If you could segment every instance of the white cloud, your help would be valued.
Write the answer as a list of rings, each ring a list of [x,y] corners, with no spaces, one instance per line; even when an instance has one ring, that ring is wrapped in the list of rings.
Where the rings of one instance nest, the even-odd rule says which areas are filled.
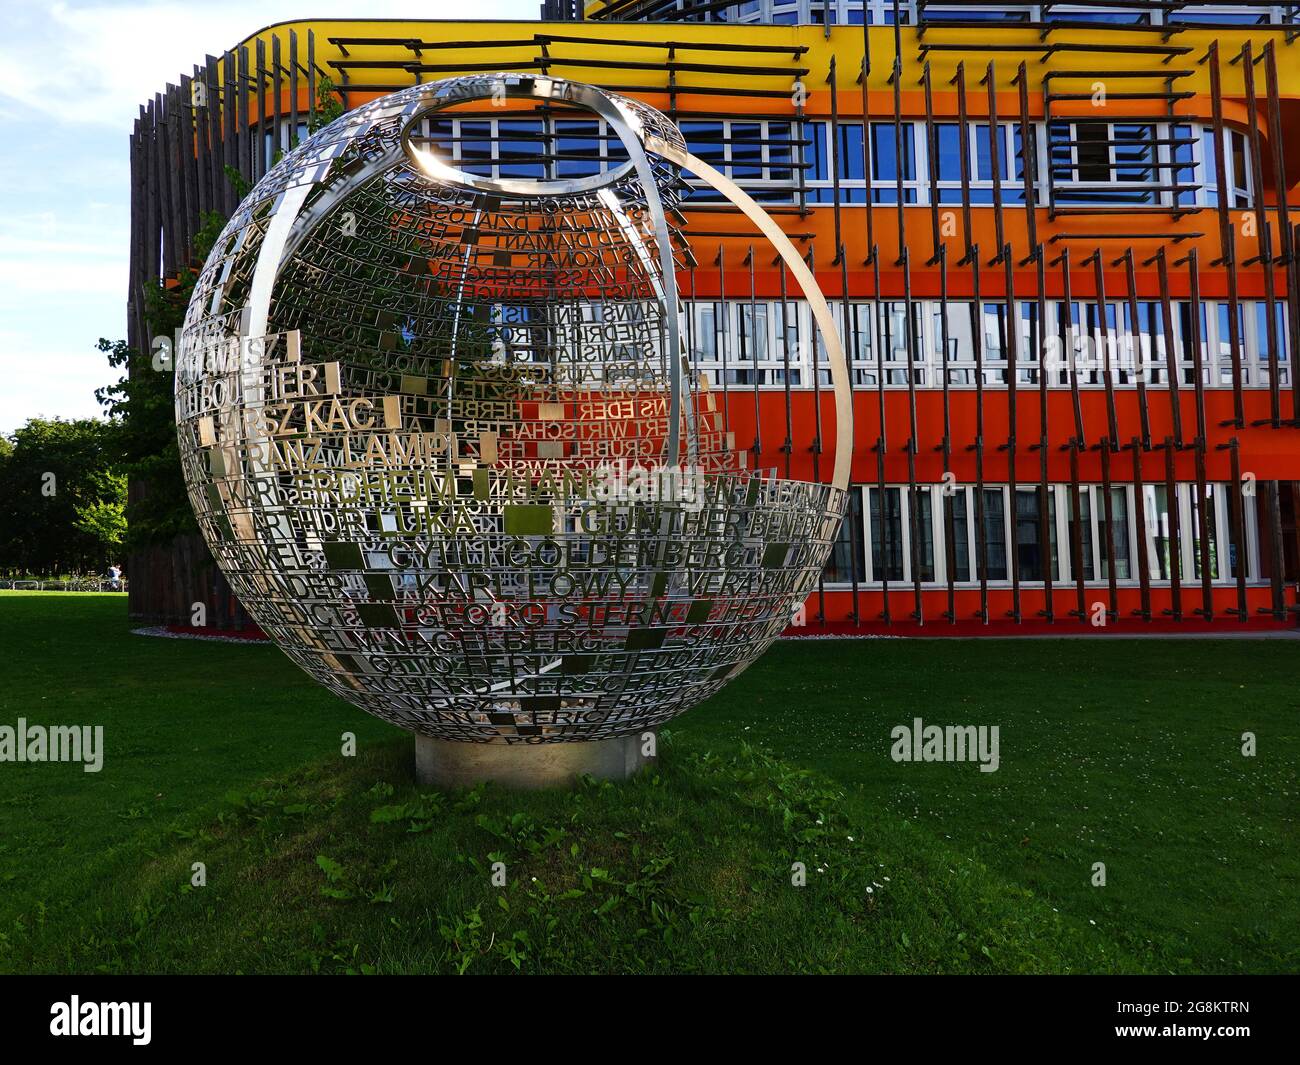
[[[336,17],[425,19],[463,14],[450,4],[429,3],[425,0],[334,0],[249,2],[245,0],[208,4],[163,2],[153,3],[56,3],[38,13],[7,16],[5,37],[0,40],[0,96],[65,123],[106,125],[127,133],[140,105],[210,53],[215,55],[268,25],[291,19]],[[475,18],[537,18],[540,0],[490,0],[475,5]]]
[[[86,352],[57,354],[35,349],[13,349],[6,344],[4,348],[6,381],[4,389],[0,389],[0,432],[11,432],[34,416],[72,418],[100,416],[104,413],[94,397],[94,389],[113,383],[120,374],[107,364],[106,357],[92,348]]]
[[[5,4],[5,32],[0,38],[0,139],[7,149],[0,159],[0,183],[7,192],[6,211],[0,215],[0,431],[9,431],[33,415],[77,417],[98,413],[93,391],[117,378],[93,344],[99,336],[123,336],[129,242],[129,175],[127,139],[140,105],[210,53],[218,54],[268,25],[292,19],[337,17],[423,19],[464,15],[468,12],[437,0],[229,0],[208,4],[173,0],[113,2],[63,0],[47,6]],[[536,19],[540,0],[485,0],[469,12],[476,18]]]

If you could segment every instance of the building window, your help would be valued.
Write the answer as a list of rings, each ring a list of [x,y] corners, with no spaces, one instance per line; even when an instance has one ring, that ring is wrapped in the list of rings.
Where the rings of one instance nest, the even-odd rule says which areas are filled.
[[[1160,206],[1167,191],[1161,178],[1158,127],[1154,125],[1111,123],[1096,121],[1054,121],[1048,124],[1049,161],[1053,200],[1060,206],[1091,204],[1126,206]]]
[[[831,140],[832,123],[815,121],[806,124],[811,141],[807,179],[809,203],[831,203],[835,201],[835,184],[832,180],[832,164],[837,163],[841,203],[866,204],[868,184],[865,178],[867,160],[863,156],[863,127],[861,122],[838,122],[838,158]],[[897,204],[899,179],[901,174],[904,204],[921,203],[920,161],[917,154],[917,123],[909,121],[896,126],[893,122],[874,122],[870,124],[870,202],[874,204]]]
[[[888,25],[897,20],[904,24],[920,21],[1010,24],[1049,21],[1151,25],[1174,23],[1237,25],[1276,23],[1285,19],[1286,5],[1260,4],[1191,3],[1165,11],[1135,4],[1131,6],[1118,5],[1101,10],[1090,4],[959,3],[930,0],[922,5],[909,0],[841,0],[746,0],[714,9],[700,0],[677,0],[673,6],[680,18],[729,23],[831,25]]]
[[[858,583],[911,584],[915,567],[923,584],[946,584],[950,570],[954,584],[974,586],[983,572],[989,584],[1009,585],[1011,564],[1022,584],[1043,583],[1049,573],[1055,583],[1108,583],[1112,556],[1117,583],[1137,584],[1136,549],[1147,551],[1149,579],[1155,584],[1170,582],[1175,550],[1182,584],[1196,584],[1200,579],[1197,485],[1177,484],[1174,500],[1180,535],[1175,546],[1167,490],[1164,484],[1142,484],[1146,529],[1135,527],[1134,485],[1111,485],[1107,515],[1105,485],[1079,484],[1077,514],[1072,484],[1056,483],[1043,488],[1038,485],[987,485],[983,487],[922,484],[913,492],[909,485],[864,486],[852,489],[849,514],[840,532],[824,577],[831,584],[848,584],[855,573]],[[1235,579],[1238,549],[1232,542],[1229,502],[1230,485],[1207,484],[1205,500],[1211,581],[1226,582]],[[1248,580],[1266,581],[1257,539],[1259,520],[1252,507],[1243,510],[1244,564]]]
[[[758,201],[768,203],[788,203],[793,201],[796,187],[796,146],[790,121],[761,120],[747,121],[719,120],[715,121],[682,121],[679,126],[692,153],[738,183]],[[720,192],[694,184],[688,201],[724,200]]]
[[[1057,547],[1055,527],[1056,512],[1054,494],[1050,488],[1046,491],[1047,509],[1047,532],[1044,536],[1042,506],[1044,493],[1041,487],[1018,487],[1015,494],[1016,514],[1016,563],[1019,579],[1023,581],[1044,581],[1045,567],[1050,565],[1053,578],[1057,576]]]
[[[951,388],[970,388],[976,384],[976,343],[978,339],[984,388],[1001,389],[1008,387],[1011,342],[1017,343],[1017,384],[1026,387],[1038,384],[1037,300],[1017,301],[1014,321],[1002,301],[949,300],[946,310],[937,300],[912,300],[912,325],[909,333],[905,300],[850,301],[846,312],[844,301],[827,301],[831,317],[847,356],[855,389],[877,389],[882,375],[885,388],[907,388],[910,351],[913,384],[918,388],[941,388],[945,372]],[[1166,348],[1172,342],[1180,385],[1195,384],[1191,303],[1171,301],[1172,337],[1165,336],[1162,304],[1147,300],[1138,302],[1138,330],[1131,329],[1128,301],[1063,303],[1048,299],[1044,348],[1049,389],[1071,388],[1071,373],[1079,389],[1103,389],[1108,367],[1114,388],[1168,387]],[[750,301],[744,298],[726,301],[689,301],[683,330],[696,367],[718,385],[725,356],[728,383],[778,387],[794,387],[811,387],[814,363],[821,386],[831,383],[829,352],[804,299]],[[1274,302],[1271,331],[1267,301],[1239,301],[1239,339],[1244,387],[1269,388],[1269,352],[1276,342],[1279,385],[1290,387],[1290,346],[1285,301]],[[1208,388],[1230,388],[1233,375],[1231,319],[1226,301],[1201,300],[1199,326],[1203,381]]]
[[[610,169],[610,152],[620,162],[627,157],[616,135],[610,145],[608,129],[602,121],[584,121],[564,119],[555,121],[555,148],[554,173],[557,178],[583,177]]]
[[[1208,552],[1209,573],[1212,580],[1219,577],[1219,566],[1217,504],[1216,485],[1210,484],[1205,485],[1205,497],[1201,498],[1199,484],[1184,485],[1189,502],[1189,537],[1191,541],[1192,565],[1190,572],[1198,581],[1202,576],[1202,546],[1200,514],[1203,510],[1205,521],[1205,536]]]
[[[1129,526],[1128,503],[1128,490],[1120,486],[1112,486],[1110,492],[1111,509],[1109,526],[1111,541],[1110,549],[1114,555],[1116,580],[1131,580]],[[1101,554],[1101,574],[1103,579],[1109,579],[1109,561],[1107,549],[1103,546]],[[1101,519],[1104,524],[1104,511]],[[1105,491],[1099,487],[1098,492]]]
[[[929,486],[918,486],[915,492],[910,494],[912,524],[916,528],[918,565],[920,570],[920,580],[924,582],[932,582],[936,580],[937,574],[935,555],[935,540],[933,495]]]
[[[861,487],[854,486],[849,489],[848,505],[829,558],[823,573],[823,580],[827,583],[863,583],[867,580],[864,558],[863,519],[863,491]]]
[[[958,488],[947,500],[952,512],[952,549],[954,582],[969,582],[971,571],[971,553],[970,520],[968,514],[968,489]]]
[[[900,582],[905,581],[902,503],[902,490],[897,487],[886,487],[883,492],[878,488],[867,488],[870,501],[869,526],[871,541],[871,568],[872,580]]]

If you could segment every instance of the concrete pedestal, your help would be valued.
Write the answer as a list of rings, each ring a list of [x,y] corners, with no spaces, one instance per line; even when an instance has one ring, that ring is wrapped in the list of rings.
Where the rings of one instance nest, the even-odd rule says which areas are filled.
[[[416,780],[422,785],[443,788],[469,787],[484,780],[523,790],[569,787],[580,774],[615,781],[624,781],[655,760],[642,754],[648,738],[643,731],[631,735],[598,741],[516,745],[481,744],[443,740],[421,735],[415,737]]]

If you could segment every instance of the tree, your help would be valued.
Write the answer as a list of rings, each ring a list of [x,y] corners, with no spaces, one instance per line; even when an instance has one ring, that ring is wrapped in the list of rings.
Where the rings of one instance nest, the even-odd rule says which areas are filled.
[[[321,76],[317,86],[317,95],[315,112],[308,120],[308,133],[314,133],[328,125],[342,115],[345,109],[342,101],[332,80],[327,76]]]
[[[182,476],[175,421],[174,367],[166,364],[155,366],[153,357],[135,350],[122,340],[99,339],[98,346],[113,367],[123,367],[127,371],[116,384],[97,390],[96,397],[116,424],[115,442],[118,467],[135,485],[126,510],[128,547],[170,541],[177,536],[198,532]],[[151,334],[174,344],[202,265],[225,224],[219,213],[209,211],[193,241],[197,263],[183,269],[174,283],[147,287],[145,294],[146,316]]]
[[[25,573],[50,576],[71,572],[102,572],[116,557],[122,541],[126,486],[124,476],[115,468],[114,425],[97,419],[52,420],[33,418],[9,436],[6,448],[0,450],[0,566]]]
[[[114,470],[103,470],[95,476],[96,495],[79,507],[76,528],[97,543],[104,559],[118,559],[125,544],[128,525],[126,517],[127,479],[123,474]]]

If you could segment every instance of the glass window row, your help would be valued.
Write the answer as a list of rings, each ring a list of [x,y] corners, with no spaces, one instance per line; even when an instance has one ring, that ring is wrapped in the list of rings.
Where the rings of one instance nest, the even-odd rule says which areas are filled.
[[[1019,122],[968,122],[965,134],[955,120],[935,121],[932,142],[924,120],[831,123],[825,120],[685,118],[679,123],[691,151],[766,203],[833,203],[838,189],[841,204],[897,204],[900,186],[905,205],[960,205],[963,201],[963,164],[972,205],[992,205],[996,186],[1005,205],[1025,202],[1023,132]],[[1035,201],[1041,206],[1115,205],[1181,208],[1218,204],[1221,174],[1226,176],[1228,204],[1237,210],[1252,207],[1253,191],[1248,138],[1238,130],[1226,129],[1222,153],[1216,153],[1213,129],[1199,124],[1133,124],[1062,120],[1032,124],[1031,150]],[[553,179],[584,176],[622,165],[628,158],[619,138],[600,120],[475,117],[424,119],[421,134],[439,154],[460,168],[483,177]],[[691,198],[697,203],[720,198],[716,191],[697,186]]]
[[[1162,7],[1075,4],[971,3],[945,3],[935,0],[918,3],[914,0],[811,0],[745,0],[719,9],[709,0],[678,0],[673,11],[656,13],[656,19],[691,17],[733,23],[822,24],[913,24],[918,21],[949,20],[982,21],[1013,24],[1020,22],[1083,22],[1160,25],[1185,23],[1244,25],[1294,21],[1294,5],[1198,2]]]
[[[955,584],[1011,583],[1013,569],[1020,582],[1073,583],[1080,572],[1085,582],[1108,582],[1112,559],[1117,583],[1140,583],[1138,552],[1145,552],[1150,582],[1169,582],[1176,566],[1182,582],[1200,582],[1202,567],[1200,511],[1204,507],[1210,578],[1217,582],[1236,581],[1238,564],[1244,565],[1247,581],[1262,582],[1255,497],[1247,495],[1243,509],[1244,559],[1232,542],[1229,485],[1208,482],[1202,497],[1197,484],[1176,484],[1172,499],[1165,484],[1111,484],[1108,507],[1104,485],[1079,484],[1077,498],[1071,484],[1027,485],[921,485],[853,486],[848,511],[822,578],[829,585],[912,583],[916,573],[923,584],[946,585],[950,570]],[[1142,492],[1142,518],[1138,518],[1136,491]]]
[[[1232,309],[1227,301],[1202,300],[1196,317],[1190,301],[1170,301],[1172,336],[1166,336],[1163,306],[1159,301],[1138,300],[1136,324],[1128,301],[1046,301],[1046,331],[1039,329],[1037,300],[1016,301],[1014,316],[1005,301],[949,300],[946,306],[936,300],[913,300],[910,328],[905,301],[828,301],[848,361],[854,388],[905,388],[910,383],[922,388],[954,387],[984,386],[1003,389],[1009,384],[1011,344],[1016,344],[1017,387],[1037,387],[1040,373],[1046,373],[1049,388],[1103,388],[1108,367],[1115,387],[1168,387],[1170,350],[1179,386],[1196,384],[1196,337],[1199,333],[1202,383],[1209,387],[1230,387],[1233,382]],[[830,384],[827,352],[805,300],[739,301],[687,301],[684,333],[694,366],[706,374],[714,386],[812,387],[814,360],[821,384]],[[1243,385],[1268,388],[1276,350],[1278,386],[1290,386],[1287,305],[1275,301],[1271,322],[1266,301],[1242,299],[1237,306]]]

